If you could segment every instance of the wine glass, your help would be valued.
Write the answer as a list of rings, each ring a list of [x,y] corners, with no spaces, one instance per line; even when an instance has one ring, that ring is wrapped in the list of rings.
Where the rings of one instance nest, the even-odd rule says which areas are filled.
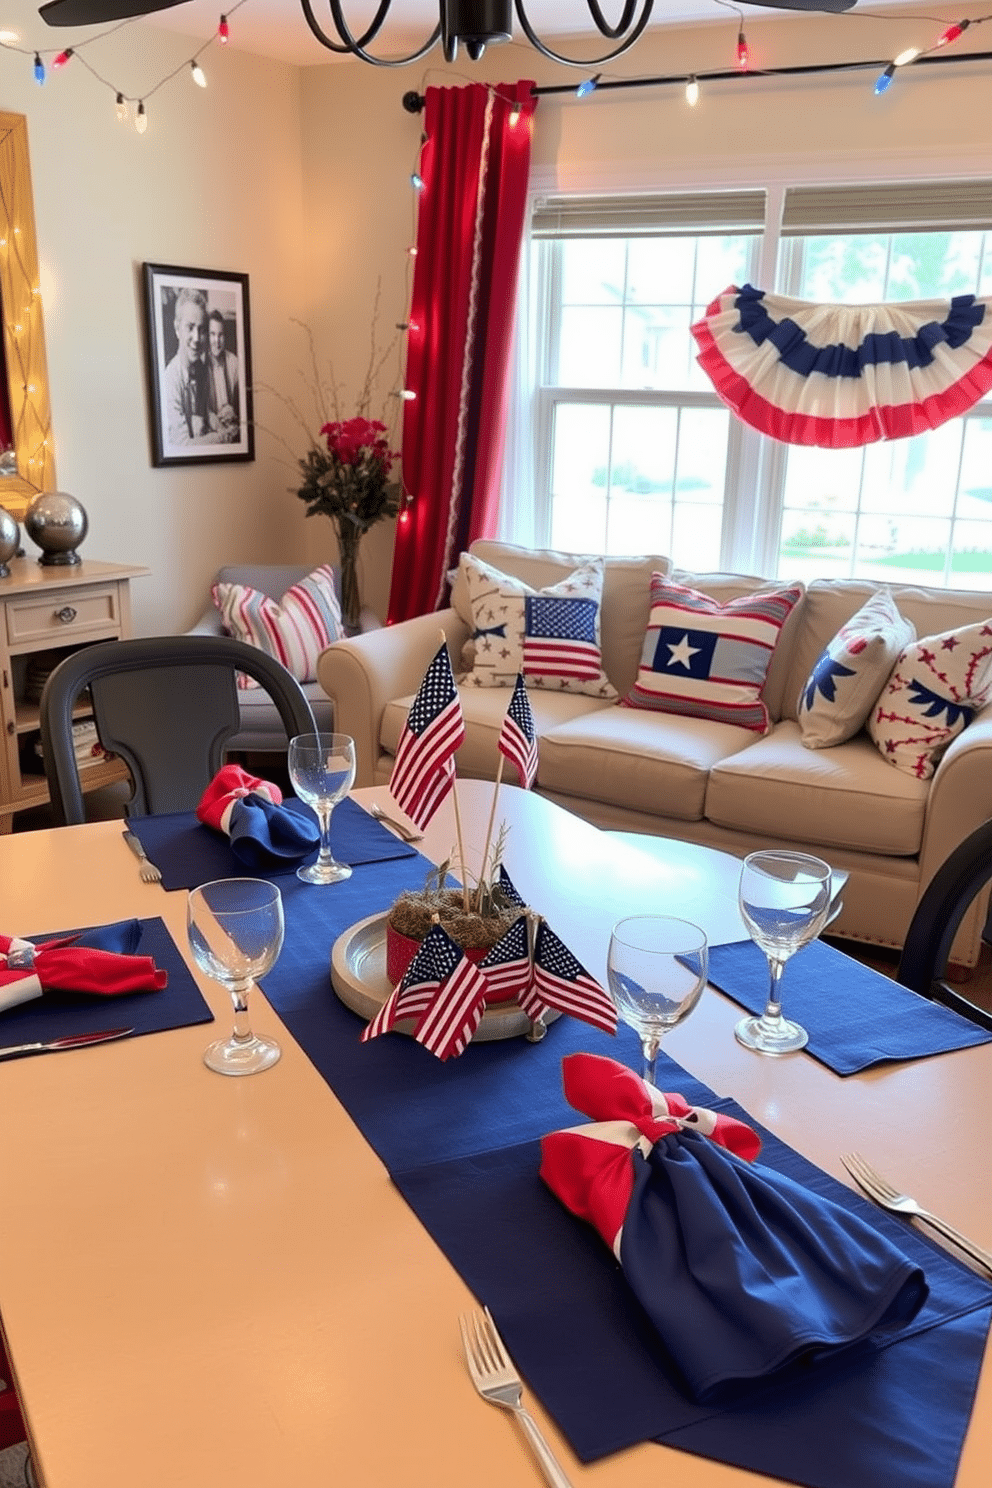
[[[352,867],[335,861],[330,848],[330,826],[333,807],[348,794],[354,782],[356,769],[354,740],[345,734],[322,732],[297,736],[290,741],[288,760],[289,776],[296,795],[312,807],[318,818],[321,837],[319,855],[314,864],[297,868],[297,877],[311,884],[331,884],[351,877]]]
[[[203,1061],[214,1071],[230,1075],[252,1074],[271,1067],[280,1058],[281,1050],[276,1041],[256,1036],[250,1028],[247,1001],[252,982],[273,968],[282,947],[284,932],[283,904],[278,888],[266,881],[245,877],[210,881],[188,893],[187,924],[189,942],[197,964],[207,975],[224,985],[231,994],[235,1014],[233,1034],[208,1046]]]
[[[831,898],[831,869],[824,861],[807,854],[779,849],[751,853],[743,862],[739,888],[739,907],[752,940],[763,950],[769,962],[770,980],[769,1000],[762,1016],[743,1019],[735,1028],[735,1036],[742,1045],[762,1053],[782,1054],[804,1048],[809,1034],[798,1024],[781,1016],[780,983],[786,960],[820,934],[828,918]]]
[[[707,980],[708,952],[706,935],[700,927],[680,919],[656,914],[627,917],[616,924],[611,935],[607,965],[609,987],[621,1019],[639,1035],[643,1054],[642,1077],[654,1085],[656,1064],[663,1034],[685,1018],[697,1004]]]

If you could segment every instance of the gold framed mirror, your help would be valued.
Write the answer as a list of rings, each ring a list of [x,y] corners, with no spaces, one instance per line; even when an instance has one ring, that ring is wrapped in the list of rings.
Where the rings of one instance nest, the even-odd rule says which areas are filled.
[[[43,318],[27,136],[27,121],[23,115],[0,112],[0,305],[11,440],[6,452],[0,443],[0,504],[19,520],[37,493],[56,489]]]

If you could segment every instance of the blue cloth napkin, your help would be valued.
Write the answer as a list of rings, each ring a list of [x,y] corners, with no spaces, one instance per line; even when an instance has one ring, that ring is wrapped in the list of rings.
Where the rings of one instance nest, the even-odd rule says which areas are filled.
[[[53,992],[0,1014],[0,1045],[49,1040],[80,1033],[97,1032],[113,1027],[131,1027],[137,1035],[208,1022],[214,1018],[161,918],[157,918],[132,920],[101,927],[87,927],[82,930],[83,942],[91,948],[152,957],[157,966],[168,972],[168,985],[161,990],[120,995],[110,999]],[[80,931],[68,930],[52,935],[32,937],[36,944]]]
[[[246,875],[246,863],[237,856],[229,839],[199,822],[193,812],[141,817],[128,821],[128,828],[139,838],[149,858],[160,868],[165,890],[190,889],[213,879]],[[337,859],[353,866],[395,859],[418,857],[414,849],[397,838],[349,797],[334,808],[331,826],[331,849]],[[270,863],[255,870],[280,882],[295,875],[298,864],[316,859],[316,848],[305,857],[278,865]],[[287,798],[280,809],[299,815],[310,827],[317,819],[308,806],[294,798]],[[416,887],[423,887],[422,875]]]
[[[237,859],[247,867],[257,872],[290,866],[294,869],[312,855],[315,847],[319,848],[320,836],[318,823],[286,804],[278,805],[260,796],[243,799],[232,817],[229,836],[231,849]]]
[[[931,1295],[907,1332],[886,1346],[859,1343],[830,1360],[799,1364],[732,1406],[692,1402],[660,1339],[598,1235],[564,1210],[538,1177],[541,1135],[575,1120],[561,1089],[560,1058],[575,1051],[602,1052],[636,1067],[640,1056],[636,1035],[622,1027],[615,1038],[564,1016],[537,1045],[522,1039],[472,1044],[459,1059],[443,1064],[403,1034],[359,1044],[363,1021],[335,998],[327,966],[336,937],[361,917],[386,909],[402,888],[423,884],[421,860],[358,868],[351,879],[320,895],[293,879],[283,884],[288,934],[280,960],[264,982],[265,994],[386,1166],[430,1234],[478,1297],[491,1307],[516,1363],[584,1461],[654,1438],[690,1452],[816,1488],[951,1487],[970,1415],[992,1310],[992,1288],[922,1235],[882,1212],[764,1132],[764,1160],[815,1193],[827,1196],[862,1218],[924,1269]],[[659,1081],[692,1103],[736,1114],[738,1109],[662,1055]]]
[[[783,1015],[798,1022],[810,1034],[807,1052],[839,1075],[847,1076],[886,1062],[912,1060],[989,1043],[992,1035],[954,1012],[915,993],[821,941],[813,941],[787,962],[781,984]],[[767,957],[752,941],[746,941],[710,948],[708,976],[711,982],[750,1013],[761,1014],[768,1000],[769,976]]]

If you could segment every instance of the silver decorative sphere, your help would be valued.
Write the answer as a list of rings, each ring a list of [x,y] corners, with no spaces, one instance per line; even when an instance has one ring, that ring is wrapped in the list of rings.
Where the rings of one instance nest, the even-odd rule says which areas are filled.
[[[7,561],[17,553],[20,543],[20,530],[17,522],[6,508],[0,507],[0,578],[10,577],[10,571]]]
[[[85,537],[88,530],[88,517],[81,503],[71,495],[59,492],[40,493],[31,503],[24,517],[24,526],[27,534],[43,551],[39,561],[43,565],[78,565],[81,561],[75,550]]]

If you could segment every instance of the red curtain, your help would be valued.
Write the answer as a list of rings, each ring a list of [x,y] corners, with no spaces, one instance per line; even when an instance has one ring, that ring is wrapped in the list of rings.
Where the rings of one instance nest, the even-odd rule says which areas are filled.
[[[405,388],[416,395],[404,409],[402,469],[405,488],[412,498],[397,522],[388,622],[392,623],[439,608],[445,599],[447,571],[470,541],[495,533],[517,275],[526,206],[534,96],[530,80],[510,84],[427,89],[416,254],[410,313]]]

